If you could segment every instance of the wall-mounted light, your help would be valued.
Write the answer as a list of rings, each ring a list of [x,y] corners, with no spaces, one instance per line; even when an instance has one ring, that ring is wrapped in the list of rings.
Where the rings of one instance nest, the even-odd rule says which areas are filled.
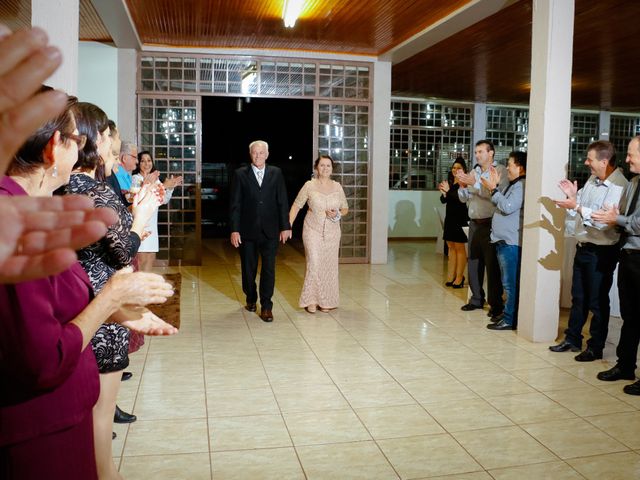
[[[301,13],[305,0],[284,0],[283,18],[285,26],[289,28],[293,28],[297,19]]]

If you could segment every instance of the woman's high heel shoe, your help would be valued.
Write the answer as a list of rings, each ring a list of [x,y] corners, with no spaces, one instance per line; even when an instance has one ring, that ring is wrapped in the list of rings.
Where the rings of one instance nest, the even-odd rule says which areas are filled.
[[[461,282],[458,284],[452,284],[452,288],[454,288],[459,289],[464,287],[465,279],[465,278],[463,275]]]
[[[454,281],[449,281],[445,283],[445,286],[448,287],[452,287],[454,283]]]

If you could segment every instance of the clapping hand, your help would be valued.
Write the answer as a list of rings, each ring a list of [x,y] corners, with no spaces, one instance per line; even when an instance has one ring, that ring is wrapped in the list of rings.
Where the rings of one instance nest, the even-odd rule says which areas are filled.
[[[577,185],[577,181],[572,182],[566,179],[564,179],[559,182],[558,186],[562,192],[566,195],[567,199],[558,200],[554,200],[554,203],[558,206],[562,208],[569,209],[576,209],[577,205],[577,200],[576,202],[578,188]]]
[[[49,197],[0,197],[0,274],[0,283],[16,283],[57,274],[69,268],[77,259],[75,251],[96,241],[104,236],[108,227],[117,220],[117,214],[111,209],[94,209],[92,200],[85,196],[70,195]]]
[[[117,317],[118,323],[131,330],[144,335],[155,336],[163,336],[178,334],[178,329],[174,327],[160,318],[152,312],[143,308],[130,308],[120,312],[121,316]]]
[[[476,175],[474,170],[472,170],[468,173],[464,173],[461,169],[456,175],[458,182],[462,188],[466,187],[470,185],[475,185],[476,181]]]
[[[132,211],[134,217],[146,218],[145,223],[149,220],[155,211],[160,206],[161,201],[157,186],[148,184],[143,186],[139,192],[135,194],[134,199],[133,197]]]
[[[183,182],[183,178],[184,177],[180,176],[175,177],[172,175],[165,179],[164,183],[164,187],[167,189],[172,189],[182,184]]]
[[[501,173],[496,170],[492,165],[489,170],[489,177],[481,177],[481,181],[482,185],[490,191],[493,191],[501,181]]]
[[[450,189],[450,186],[448,180],[444,180],[438,184],[438,189],[442,194],[446,196]]]
[[[6,25],[0,24],[0,177],[2,177],[17,150],[38,127],[64,110],[67,102],[67,95],[62,92],[50,91],[34,95],[40,88],[42,84],[61,65],[62,55],[57,48],[48,46],[48,37],[41,28],[24,29],[13,33]]]
[[[599,210],[595,211],[591,213],[591,219],[598,223],[602,224],[615,225],[620,212],[618,205],[606,206],[605,207]]]

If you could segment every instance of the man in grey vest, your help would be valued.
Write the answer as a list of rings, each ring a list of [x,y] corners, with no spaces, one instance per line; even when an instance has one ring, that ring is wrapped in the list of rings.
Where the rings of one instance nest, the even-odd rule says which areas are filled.
[[[491,192],[481,184],[481,179],[490,177],[490,168],[494,167],[500,178],[499,189],[504,190],[508,186],[509,182],[505,167],[494,162],[495,149],[493,143],[488,140],[481,140],[476,143],[474,152],[477,165],[467,174],[459,171],[457,178],[460,186],[458,193],[460,200],[468,204],[469,221],[469,249],[468,268],[469,280],[472,296],[468,303],[460,307],[464,312],[483,308],[485,297],[483,286],[485,266],[487,272],[488,302],[490,306],[489,316],[497,320],[501,319],[504,306],[502,296],[503,292],[501,280],[500,270],[494,246],[490,238],[492,218],[496,208],[491,199]]]

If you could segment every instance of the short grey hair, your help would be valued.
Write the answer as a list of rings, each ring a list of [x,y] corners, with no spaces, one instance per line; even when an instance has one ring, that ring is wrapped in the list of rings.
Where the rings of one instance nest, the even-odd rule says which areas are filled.
[[[267,142],[262,140],[257,140],[252,142],[251,142],[249,146],[249,151],[251,151],[252,150],[254,146],[258,146],[259,145],[264,146],[267,151],[269,150],[269,147]]]
[[[120,155],[137,155],[138,149],[137,145],[134,143],[127,141],[121,141]]]

